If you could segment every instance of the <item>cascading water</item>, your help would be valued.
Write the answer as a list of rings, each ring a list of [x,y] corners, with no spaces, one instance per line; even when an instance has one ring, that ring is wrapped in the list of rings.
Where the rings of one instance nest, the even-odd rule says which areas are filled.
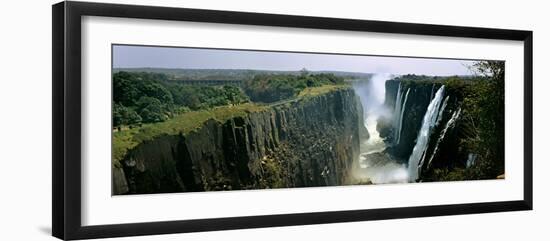
[[[393,116],[393,126],[394,130],[397,130],[399,126],[399,115],[401,112],[401,96],[402,98],[401,88],[402,84],[400,82],[399,84],[396,96],[394,111]],[[399,132],[395,132],[394,135],[394,141],[397,140],[397,134]]]
[[[361,182],[370,181],[375,184],[386,183],[393,183],[416,182],[420,179],[420,174],[424,167],[429,167],[436,156],[449,131],[454,128],[462,112],[461,108],[457,108],[448,119],[444,115],[448,106],[450,96],[445,96],[445,85],[432,84],[431,89],[427,89],[430,99],[417,134],[416,141],[406,164],[401,164],[397,156],[392,155],[394,150],[401,140],[402,129],[407,123],[409,116],[405,117],[407,108],[416,108],[416,103],[407,105],[410,93],[412,100],[418,99],[418,89],[406,88],[404,84],[399,83],[395,97],[395,104],[390,112],[385,104],[385,83],[391,76],[386,74],[377,74],[367,81],[358,81],[354,86],[356,94],[360,97],[364,112],[364,122],[370,138],[361,141],[361,151],[355,175]],[[386,150],[386,143],[377,130],[379,120],[388,120],[393,132],[391,140],[392,149]],[[469,156],[469,165],[476,161],[474,156]],[[438,133],[434,133],[437,126],[444,124],[443,128],[437,128]],[[437,140],[431,140],[432,136],[437,135]]]
[[[399,121],[398,119],[399,124],[397,130],[397,139],[395,143],[395,145],[397,145],[399,144],[402,130],[403,119],[404,113],[406,109],[406,106],[410,90],[410,88],[408,88],[406,92],[404,101],[402,105],[400,114],[399,115]]]
[[[410,156],[408,162],[408,168],[409,180],[414,183],[418,178],[426,155],[426,151],[429,144],[429,140],[432,130],[436,126],[441,105],[443,101],[445,87],[443,84],[438,90],[433,98],[429,104],[425,114],[423,118],[422,124],[417,137],[416,143]]]
[[[439,137],[437,141],[433,152],[427,164],[428,167],[430,167],[431,163],[437,152],[440,144],[443,140],[449,128],[453,128],[456,121],[460,115],[461,113],[461,108],[458,109],[458,110],[454,112],[452,116],[447,123],[444,128]],[[443,110],[448,99],[448,97],[447,97],[444,102],[441,108]],[[437,123],[441,120],[442,116],[442,111],[440,111],[439,116]]]
[[[360,98],[364,113],[364,123],[370,137],[363,144],[368,153],[379,152],[383,151],[386,147],[384,141],[379,134],[377,128],[378,119],[383,116],[388,116],[389,111],[384,104],[385,98],[385,82],[392,77],[390,74],[376,74],[367,82],[361,82],[354,85],[354,89],[356,93]]]
[[[440,111],[439,111],[437,120],[436,125],[442,120],[443,116],[443,112],[445,109],[447,105],[448,99],[449,101],[449,96],[447,96],[443,102],[440,108]]]
[[[400,82],[397,92],[394,111],[393,116],[393,126],[392,126],[394,131],[393,136],[393,145],[398,145],[400,141],[403,117],[406,107],[406,105],[410,89],[410,88],[407,89],[404,100],[402,98],[402,93],[401,88],[402,84]]]
[[[368,82],[358,83],[354,84],[354,89],[356,93],[360,98],[364,110],[364,122],[369,134],[369,139],[362,141],[359,162],[360,169],[356,171],[356,177],[362,181],[368,180],[373,183],[401,183],[409,181],[406,166],[390,159],[388,155],[384,153],[386,146],[377,129],[378,120],[381,117],[389,118],[391,114],[387,107],[384,105],[385,97],[385,82],[393,77],[389,74],[375,74]],[[394,110],[394,114],[402,112]],[[396,100],[396,104],[402,102]],[[395,121],[393,125],[399,125]]]
[[[474,164],[475,166],[475,162],[477,158],[477,154],[471,153],[469,153],[468,156],[468,158],[466,162],[466,167],[468,168],[473,166]]]

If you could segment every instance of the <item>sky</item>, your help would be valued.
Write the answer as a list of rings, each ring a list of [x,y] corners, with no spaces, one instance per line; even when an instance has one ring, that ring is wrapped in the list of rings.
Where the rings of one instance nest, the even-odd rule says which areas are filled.
[[[195,48],[159,47],[141,46],[113,45],[113,68],[168,68],[201,69],[246,69],[295,71],[305,68],[311,71],[347,71],[351,72],[432,75],[444,76],[455,75],[468,75],[472,74],[468,68],[474,61],[464,60],[399,57],[329,54],[297,53],[239,50],[203,49]]]

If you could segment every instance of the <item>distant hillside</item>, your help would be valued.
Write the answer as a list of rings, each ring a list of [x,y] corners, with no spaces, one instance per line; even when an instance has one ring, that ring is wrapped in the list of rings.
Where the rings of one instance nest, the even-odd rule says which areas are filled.
[[[166,68],[113,68],[114,73],[122,71],[129,72],[141,72],[162,73],[167,75],[174,80],[242,80],[249,79],[259,74],[282,74],[299,75],[302,71],[279,71],[263,70],[241,69],[188,69]],[[314,74],[323,73],[331,73],[337,76],[351,79],[360,78],[369,78],[373,75],[370,73],[348,72],[340,71],[307,71]]]

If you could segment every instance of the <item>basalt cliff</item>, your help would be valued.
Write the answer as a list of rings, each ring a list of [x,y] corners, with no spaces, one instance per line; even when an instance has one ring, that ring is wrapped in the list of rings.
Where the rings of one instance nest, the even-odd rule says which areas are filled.
[[[235,116],[222,121],[213,119],[208,120],[195,130],[173,134],[164,134],[138,144],[127,151],[122,159],[112,169],[112,194],[133,194],[183,192],[211,190],[241,190],[245,189],[328,186],[349,184],[349,174],[355,160],[359,156],[360,136],[366,134],[363,123],[363,111],[353,90],[349,88],[339,88],[328,92],[271,105],[264,110]]]

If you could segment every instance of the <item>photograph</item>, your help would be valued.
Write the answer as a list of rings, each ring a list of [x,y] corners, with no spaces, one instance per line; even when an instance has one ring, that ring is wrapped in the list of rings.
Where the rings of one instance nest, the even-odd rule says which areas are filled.
[[[504,88],[505,62],[496,60],[449,59],[406,56],[383,56],[350,54],[294,52],[112,44],[112,195],[221,191],[379,184],[395,184],[496,179],[504,179]]]
[[[544,1],[462,1],[458,2],[389,0],[385,1],[246,0],[226,1],[90,0],[6,1],[2,6],[2,91],[0,95],[2,136],[2,202],[0,206],[0,240],[50,241],[54,240],[221,241],[332,241],[344,238],[437,241],[498,240],[549,240],[550,190],[547,179],[550,162],[546,150],[550,135],[550,85],[546,71],[550,52],[549,9]]]

